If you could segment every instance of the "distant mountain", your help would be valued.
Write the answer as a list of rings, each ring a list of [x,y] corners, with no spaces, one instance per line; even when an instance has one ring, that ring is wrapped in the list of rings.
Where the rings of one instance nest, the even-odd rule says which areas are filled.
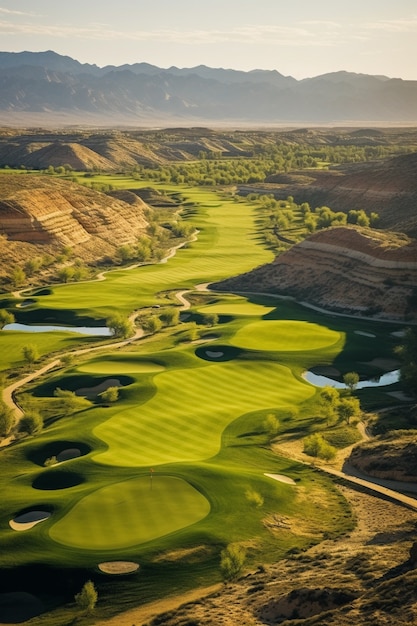
[[[0,52],[0,121],[4,123],[17,122],[30,114],[42,115],[82,122],[84,117],[106,119],[115,123],[146,123],[156,119],[191,123],[228,121],[252,124],[278,123],[379,122],[417,122],[417,82],[341,71],[298,81],[274,71],[255,70],[248,72],[202,66],[164,69],[145,63],[137,63],[130,65],[100,67],[79,62],[51,51],[37,53],[27,52],[14,53]]]

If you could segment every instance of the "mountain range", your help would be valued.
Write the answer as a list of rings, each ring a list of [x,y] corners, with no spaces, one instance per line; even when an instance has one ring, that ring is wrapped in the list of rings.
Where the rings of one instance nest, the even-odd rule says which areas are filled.
[[[359,74],[342,71],[299,80],[281,74],[275,70],[254,70],[248,72],[202,66],[187,68],[172,67],[165,69],[145,63],[101,67],[80,63],[70,57],[47,51],[43,52],[0,52],[0,123],[17,125],[29,120],[81,123],[85,120],[102,123],[151,125],[156,122],[191,124],[225,122],[251,125],[306,123],[314,124],[341,123],[361,124],[365,122],[384,123],[417,123],[417,82],[382,76]]]

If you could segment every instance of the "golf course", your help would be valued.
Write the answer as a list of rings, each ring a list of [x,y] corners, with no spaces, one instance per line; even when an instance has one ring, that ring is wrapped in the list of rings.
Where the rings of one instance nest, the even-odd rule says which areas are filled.
[[[116,268],[104,273],[104,279],[52,285],[3,296],[1,306],[18,314],[20,322],[97,327],[116,314],[127,318],[135,313],[137,327],[171,309],[180,312],[177,320],[135,339],[86,335],[64,330],[31,333],[13,330],[0,331],[0,371],[15,371],[17,379],[57,358],[57,365],[17,390],[14,397],[23,411],[38,411],[44,418],[43,432],[22,438],[1,449],[3,502],[0,514],[0,572],[12,591],[19,580],[50,609],[68,601],[86,580],[94,580],[103,599],[103,615],[113,614],[125,607],[222,580],[219,555],[228,546],[238,544],[246,551],[245,569],[252,570],[321,541],[348,532],[355,524],[346,501],[329,478],[305,464],[275,454],[270,443],[276,438],[301,438],[329,426],[320,411],[319,390],[302,377],[307,370],[318,366],[335,368],[341,375],[355,370],[372,377],[381,373],[376,360],[391,357],[399,325],[327,314],[269,294],[223,293],[198,286],[241,274],[274,259],[257,230],[255,204],[214,191],[182,185],[178,187],[184,199],[183,218],[196,234],[164,262]],[[127,575],[103,573],[100,564],[114,561],[138,564]],[[67,624],[70,613],[64,608],[39,617],[34,624]],[[370,406],[388,389],[361,391],[361,401]],[[36,349],[37,362],[26,364],[21,352],[28,343]],[[104,395],[110,388],[118,391],[113,397]],[[187,307],[175,295],[183,292]],[[129,185],[120,177],[120,186]],[[174,190],[160,186],[168,194]]]

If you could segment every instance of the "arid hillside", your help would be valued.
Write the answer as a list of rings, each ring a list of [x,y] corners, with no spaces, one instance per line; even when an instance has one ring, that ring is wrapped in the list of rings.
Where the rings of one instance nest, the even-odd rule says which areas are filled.
[[[335,211],[344,211],[364,209],[368,212],[377,212],[380,217],[379,225],[384,228],[407,233],[413,237],[417,237],[417,215],[415,209],[417,202],[417,152],[375,162],[341,165],[328,170],[312,170],[273,175],[267,178],[264,185],[260,183],[256,189],[241,186],[241,192],[264,190],[278,198],[285,198],[290,195],[298,202],[309,202],[312,208],[319,206],[328,206]]]
[[[55,255],[65,247],[69,247],[86,262],[114,255],[116,248],[123,244],[134,242],[138,236],[145,232],[147,223],[144,213],[147,205],[135,194],[130,194],[122,200],[67,181],[49,177],[20,174],[0,176],[0,227],[2,268],[1,274],[7,273],[8,269],[34,256],[48,254]]]
[[[292,296],[302,301],[336,311],[360,315],[407,320],[417,319],[416,295],[417,285],[417,242],[403,235],[353,227],[337,227],[323,230],[294,246],[271,263],[240,276],[213,285],[214,289],[245,292],[265,292]]]

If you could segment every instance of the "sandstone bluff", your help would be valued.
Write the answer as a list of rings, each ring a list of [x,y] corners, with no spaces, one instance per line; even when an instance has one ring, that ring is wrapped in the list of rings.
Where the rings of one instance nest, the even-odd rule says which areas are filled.
[[[417,319],[417,308],[414,303],[417,283],[417,243],[403,235],[356,227],[335,227],[318,232],[290,249],[272,262],[243,275],[213,285],[214,289],[245,292],[261,292],[292,296],[297,299],[326,309],[351,314],[410,321]]]

